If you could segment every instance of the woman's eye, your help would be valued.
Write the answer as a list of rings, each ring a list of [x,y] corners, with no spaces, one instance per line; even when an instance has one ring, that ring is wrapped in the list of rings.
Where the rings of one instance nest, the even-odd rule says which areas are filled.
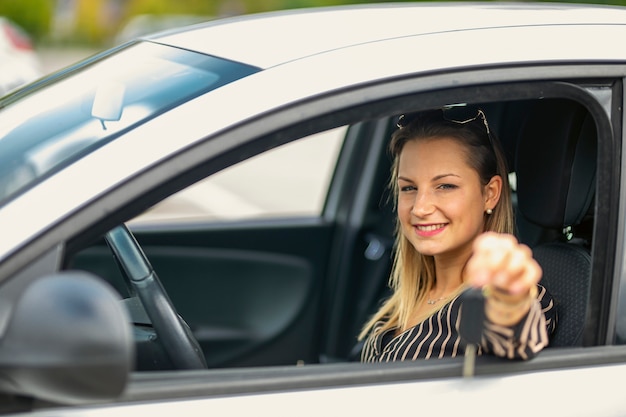
[[[454,189],[459,188],[456,185],[452,184],[441,184],[436,188],[444,190]]]
[[[403,192],[408,192],[415,191],[417,188],[415,186],[411,185],[406,185],[401,187],[400,186],[400,191]]]

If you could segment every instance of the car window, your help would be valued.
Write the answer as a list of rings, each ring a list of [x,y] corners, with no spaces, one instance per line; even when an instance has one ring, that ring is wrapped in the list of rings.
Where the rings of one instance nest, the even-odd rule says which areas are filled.
[[[215,174],[171,196],[130,222],[130,224],[167,222],[185,222],[250,219],[283,216],[317,216],[321,214],[338,155],[347,130],[345,126],[309,136],[263,153],[239,163]]]
[[[82,67],[77,66],[73,77],[53,78],[38,89],[26,90],[6,97],[0,104],[0,201],[5,200],[16,192],[33,184],[39,179],[70,164],[76,159],[110,141],[126,130],[199,95],[257,71],[252,67],[192,52],[150,43],[138,43]]]

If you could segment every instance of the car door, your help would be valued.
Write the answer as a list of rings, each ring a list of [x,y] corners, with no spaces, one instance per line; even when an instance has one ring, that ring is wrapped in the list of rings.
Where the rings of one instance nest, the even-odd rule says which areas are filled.
[[[393,242],[393,202],[387,190],[390,163],[385,147],[398,115],[402,111],[460,101],[477,102],[488,110],[492,125],[500,132],[510,151],[515,152],[519,131],[532,104],[538,100],[565,99],[592,107],[602,106],[594,95],[602,97],[612,90],[608,80],[605,86],[581,91],[580,85],[536,82],[483,85],[479,91],[471,86],[392,98],[321,118],[315,129],[340,124],[341,149],[331,164],[332,180],[328,180],[321,208],[309,215],[247,218],[243,220],[206,219],[189,222],[150,222],[140,217],[130,221],[133,230],[159,275],[179,312],[188,322],[202,346],[211,367],[312,363],[350,359],[358,356],[357,334],[365,321],[386,294]],[[602,255],[594,254],[593,277],[586,286],[589,301],[584,303],[586,343],[597,344],[607,329],[600,295],[612,284],[599,269],[608,267]],[[235,161],[245,161],[247,156],[272,148],[275,141],[297,139],[292,145],[319,140],[318,129],[313,136],[302,133],[300,125],[287,124],[281,130],[250,142],[249,149],[238,150]],[[212,178],[222,186],[216,197],[207,193],[208,202],[244,184],[241,189],[258,191],[252,180],[242,179]],[[594,216],[590,228],[612,240],[607,217]],[[607,131],[604,111],[596,111],[597,130]],[[89,263],[102,265],[93,251],[88,262],[74,265],[89,270]],[[154,206],[144,216],[154,218],[167,208]],[[276,172],[293,176],[303,163],[294,168],[277,168]],[[177,196],[161,204],[175,206]],[[110,271],[98,271],[101,276],[112,276],[113,264]],[[108,257],[106,248],[100,247],[100,256]],[[293,192],[277,194],[292,198]],[[595,193],[596,198],[612,194]],[[204,186],[194,182],[194,190]],[[262,170],[252,169],[257,177]],[[305,183],[297,181],[296,190]],[[599,183],[609,188],[615,184]],[[289,156],[280,159],[292,162]]]
[[[624,347],[614,346],[610,336],[616,321],[610,314],[616,304],[602,302],[615,296],[613,274],[621,259],[617,251],[619,187],[621,136],[621,79],[616,75],[599,79],[586,68],[570,67],[557,69],[536,67],[533,80],[517,69],[502,68],[499,82],[475,81],[486,74],[469,71],[454,74],[463,81],[461,87],[432,88],[433,83],[447,79],[435,77],[420,84],[418,78],[402,81],[403,94],[394,93],[393,84],[384,82],[352,91],[353,101],[331,114],[323,106],[339,96],[321,97],[307,119],[295,121],[299,108],[281,109],[282,126],[264,136],[249,132],[244,144],[220,155],[220,169],[289,142],[340,126],[349,126],[334,171],[323,208],[314,221],[285,218],[211,223],[197,228],[203,239],[194,240],[195,225],[134,225],[134,230],[156,268],[171,268],[165,285],[176,279],[182,262],[200,264],[207,258],[227,270],[213,285],[219,288],[229,271],[250,260],[256,272],[266,266],[267,258],[280,260],[267,268],[278,272],[282,266],[295,266],[284,275],[301,273],[298,266],[312,260],[310,252],[323,259],[322,279],[312,293],[310,320],[315,323],[301,330],[314,332],[293,344],[278,337],[272,348],[276,354],[292,363],[311,354],[311,361],[346,359],[359,324],[357,307],[365,297],[364,277],[376,269],[368,262],[380,259],[377,254],[389,252],[384,238],[393,226],[393,204],[386,204],[385,183],[388,179],[389,160],[383,149],[397,114],[463,101],[488,107],[489,121],[499,133],[509,133],[514,142],[517,134],[516,123],[524,121],[523,104],[563,99],[583,105],[592,115],[598,136],[597,155],[598,166],[592,227],[592,267],[588,305],[591,309],[584,324],[587,335],[584,349],[548,348],[531,362],[504,362],[488,357],[479,358],[475,372],[482,377],[477,384],[462,379],[462,357],[425,364],[406,363],[375,366],[348,363],[186,373],[182,372],[135,375],[120,401],[174,403],[182,407],[192,405],[192,398],[203,397],[194,405],[205,411],[227,406],[226,397],[247,394],[249,407],[286,398],[303,398],[312,409],[324,409],[324,400],[349,391],[360,399],[359,406],[365,413],[366,399],[378,392],[390,398],[386,388],[391,381],[403,387],[415,387],[416,399],[428,400],[429,387],[446,393],[453,389],[468,396],[478,388],[481,399],[498,393],[497,386],[504,380],[511,387],[533,387],[549,375],[554,377],[550,399],[565,402],[572,392],[563,387],[563,381],[573,380],[576,375],[596,383],[623,370]],[[214,141],[233,142],[230,131],[188,150],[187,154],[200,155],[202,169],[191,167],[182,176],[150,178],[158,186],[127,198],[123,209],[84,234],[99,234],[119,220],[129,221],[136,217],[136,203],[150,193],[152,203],[219,170],[207,149]],[[193,317],[195,312],[184,310],[187,297],[194,300],[196,288],[209,291],[195,265],[189,273],[198,281],[171,291],[186,291],[186,296],[172,295],[180,315]],[[223,309],[242,300],[227,297],[242,291],[237,285],[223,286],[223,297],[209,300]],[[328,248],[307,247],[307,236],[327,229],[326,241],[313,236],[314,241]],[[295,293],[287,289],[282,298],[273,298],[272,290],[261,295],[287,304]],[[201,325],[231,325],[219,313]],[[66,253],[85,244],[78,237],[68,242]],[[306,261],[289,264],[284,258],[303,254]],[[84,257],[85,264],[64,264],[68,269],[98,264]],[[79,252],[97,258],[97,244]],[[289,241],[272,242],[285,227]],[[365,103],[358,100],[368,91],[375,98]],[[246,296],[235,308],[248,309]],[[277,257],[251,256],[269,251]],[[242,337],[229,339],[250,344],[250,339]],[[298,325],[307,314],[294,315]],[[472,411],[480,410],[480,405],[472,402]],[[239,351],[242,358],[255,352]],[[288,277],[277,283],[288,286]],[[197,305],[202,307],[203,297],[198,296]],[[266,345],[260,344],[253,348],[262,351]],[[269,390],[282,394],[262,395]],[[300,223],[291,229],[290,222]],[[187,241],[196,242],[190,249]],[[108,272],[98,274],[107,279]]]
[[[623,362],[624,350],[613,346],[607,335],[614,325],[609,316],[610,308],[602,302],[604,295],[611,293],[616,256],[611,248],[616,247],[616,187],[620,186],[615,173],[620,170],[617,157],[622,142],[613,139],[621,135],[621,82],[618,77],[609,77],[590,86],[587,81],[560,80],[556,82],[542,80],[555,76],[551,69],[537,69],[537,80],[519,81],[520,73],[515,70],[502,71],[501,76],[516,79],[493,83],[470,84],[462,87],[416,92],[346,109],[323,118],[327,121],[338,119],[356,129],[360,128],[370,133],[354,145],[369,151],[359,155],[360,165],[337,166],[335,181],[330,188],[325,210],[331,211],[336,200],[347,199],[346,213],[336,212],[335,223],[338,229],[333,236],[333,253],[329,255],[321,297],[325,307],[318,309],[320,354],[327,360],[346,359],[353,344],[363,311],[369,311],[385,293],[386,274],[381,273],[376,286],[370,293],[368,274],[376,274],[375,260],[388,258],[390,233],[393,229],[393,203],[388,201],[385,184],[388,179],[389,160],[385,152],[385,145],[396,118],[402,112],[439,106],[452,102],[471,102],[485,108],[492,128],[510,145],[506,148],[514,152],[531,108],[540,103],[557,111],[564,103],[582,105],[593,117],[597,140],[597,153],[585,155],[598,164],[597,181],[593,181],[594,201],[590,223],[572,232],[577,239],[586,239],[591,228],[592,268],[590,272],[588,298],[584,303],[586,307],[584,349],[550,348],[528,363],[507,363],[489,358],[480,358],[475,371],[481,376],[480,392],[495,392],[493,388],[504,380],[514,380],[529,386],[544,379],[547,373],[558,371],[561,382],[574,375],[561,369],[576,367],[595,381],[593,374],[600,364],[618,373],[617,366]],[[466,393],[478,386],[461,381],[462,359],[426,364],[389,364],[383,367],[353,366],[345,363],[316,367],[246,370],[245,375],[256,388],[234,384],[229,393],[258,393],[260,389],[276,391],[303,390],[303,402],[335,395],[337,386],[370,385],[377,387],[390,381],[424,380],[424,386],[442,378],[442,387]],[[217,381],[230,375],[226,371],[206,375],[204,396],[225,392]],[[190,385],[180,379],[178,385],[171,388],[171,395],[182,395]],[[347,139],[341,156],[353,156],[354,148]],[[568,388],[560,386],[551,393],[567,399]],[[344,178],[350,192],[338,193],[340,178]],[[415,396],[426,395],[427,389],[415,383]],[[132,400],[152,398],[138,393]],[[513,175],[519,165],[512,158]],[[540,144],[535,148],[536,152],[547,151]],[[375,241],[380,242],[380,253],[375,250]],[[531,162],[538,160],[532,153],[528,157]],[[290,129],[286,128],[279,135],[287,135]],[[572,67],[570,71],[575,73],[582,68]],[[238,236],[233,228],[226,233]],[[154,382],[154,378],[146,377],[145,382]],[[471,74],[456,74],[461,79]],[[137,390],[144,380],[138,379]],[[576,238],[567,244],[576,244]]]
[[[193,377],[178,373],[164,390],[151,391],[144,388],[165,382],[163,375],[137,375],[123,398],[128,401],[159,401],[164,395],[170,398],[189,397],[190,392],[204,397],[193,406],[212,411],[234,407],[223,395],[247,394],[241,410],[266,404],[290,404],[290,399],[320,412],[328,409],[327,400],[341,394],[352,395],[362,413],[370,412],[364,399],[376,395],[390,396],[386,389],[406,391],[413,401],[443,393],[448,397],[451,390],[467,400],[511,393],[498,387],[504,386],[514,389],[542,386],[551,391],[550,400],[562,402],[579,389],[566,384],[578,378],[593,382],[587,387],[603,399],[597,388],[608,375],[618,375],[623,372],[624,350],[607,338],[615,323],[607,315],[611,308],[602,304],[602,293],[610,295],[613,284],[612,271],[620,257],[611,250],[598,250],[600,240],[605,248],[616,248],[616,188],[620,184],[614,174],[620,170],[617,157],[621,142],[613,139],[620,135],[621,90],[619,78],[610,77],[590,86],[585,82],[532,80],[474,84],[434,91],[417,91],[410,95],[396,96],[365,106],[356,106],[323,118],[320,125],[336,123],[338,118],[353,133],[359,130],[368,134],[346,137],[320,218],[334,214],[334,229],[330,234],[323,282],[319,288],[322,305],[316,312],[314,330],[321,332],[310,339],[321,345],[314,350],[326,360],[347,359],[362,311],[368,311],[385,292],[385,274],[381,273],[378,282],[370,292],[367,276],[376,274],[374,260],[388,258],[390,233],[393,228],[393,205],[384,187],[388,177],[389,161],[384,149],[397,115],[405,111],[428,108],[456,100],[477,104],[486,109],[491,126],[513,150],[531,108],[538,103],[555,106],[565,103],[581,104],[592,114],[597,134],[597,155],[593,156],[598,165],[591,225],[572,232],[580,239],[592,230],[592,265],[586,322],[584,348],[549,348],[530,362],[505,362],[489,357],[478,358],[476,369],[479,379],[462,379],[463,358],[420,364],[408,363],[374,366],[344,363],[250,369],[235,372],[219,370]],[[266,230],[286,224],[287,219],[263,221],[265,228],[259,227],[258,221],[226,223],[201,231],[205,239],[216,246],[248,250],[253,244],[244,245],[240,241],[245,234],[271,240],[274,235]],[[150,227],[134,228],[146,251],[159,247],[159,228],[153,232],[158,239],[151,241]],[[185,227],[178,226],[178,238],[174,227],[164,233],[170,242],[162,241],[164,246],[182,243]],[[607,397],[600,407],[604,413],[622,403],[611,391],[603,390]],[[487,415],[502,412],[471,401],[466,404],[474,411],[483,410]],[[289,125],[269,137],[298,137]],[[520,76],[516,70],[509,70],[501,76]],[[543,69],[542,77],[555,77],[549,69]],[[360,160],[360,164],[347,164],[351,157]],[[179,407],[191,406],[191,402],[180,400]],[[269,242],[255,248],[276,247]],[[542,397],[537,403],[545,406],[549,403]],[[290,346],[275,347],[277,352]],[[279,415],[288,409],[276,409]],[[539,145],[537,152],[546,150]]]

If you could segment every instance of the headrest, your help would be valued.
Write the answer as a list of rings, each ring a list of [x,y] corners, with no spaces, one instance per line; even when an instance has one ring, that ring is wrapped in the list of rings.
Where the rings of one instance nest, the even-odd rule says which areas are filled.
[[[595,123],[585,108],[581,105],[570,100],[560,99],[547,99],[537,101],[535,106],[531,108],[524,124],[517,147],[515,168],[517,180],[518,209],[527,220],[544,228],[559,229],[580,223],[587,212],[593,200],[595,189],[597,146],[597,136]]]

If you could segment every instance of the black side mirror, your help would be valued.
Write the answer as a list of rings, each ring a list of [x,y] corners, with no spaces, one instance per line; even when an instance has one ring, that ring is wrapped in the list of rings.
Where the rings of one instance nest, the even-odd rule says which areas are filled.
[[[134,343],[128,317],[119,300],[119,296],[103,281],[88,273],[75,271],[46,276],[28,285],[16,301],[4,333],[0,337],[0,392],[25,396],[66,404],[77,404],[117,398],[125,388],[129,374],[133,367],[134,353]]]

